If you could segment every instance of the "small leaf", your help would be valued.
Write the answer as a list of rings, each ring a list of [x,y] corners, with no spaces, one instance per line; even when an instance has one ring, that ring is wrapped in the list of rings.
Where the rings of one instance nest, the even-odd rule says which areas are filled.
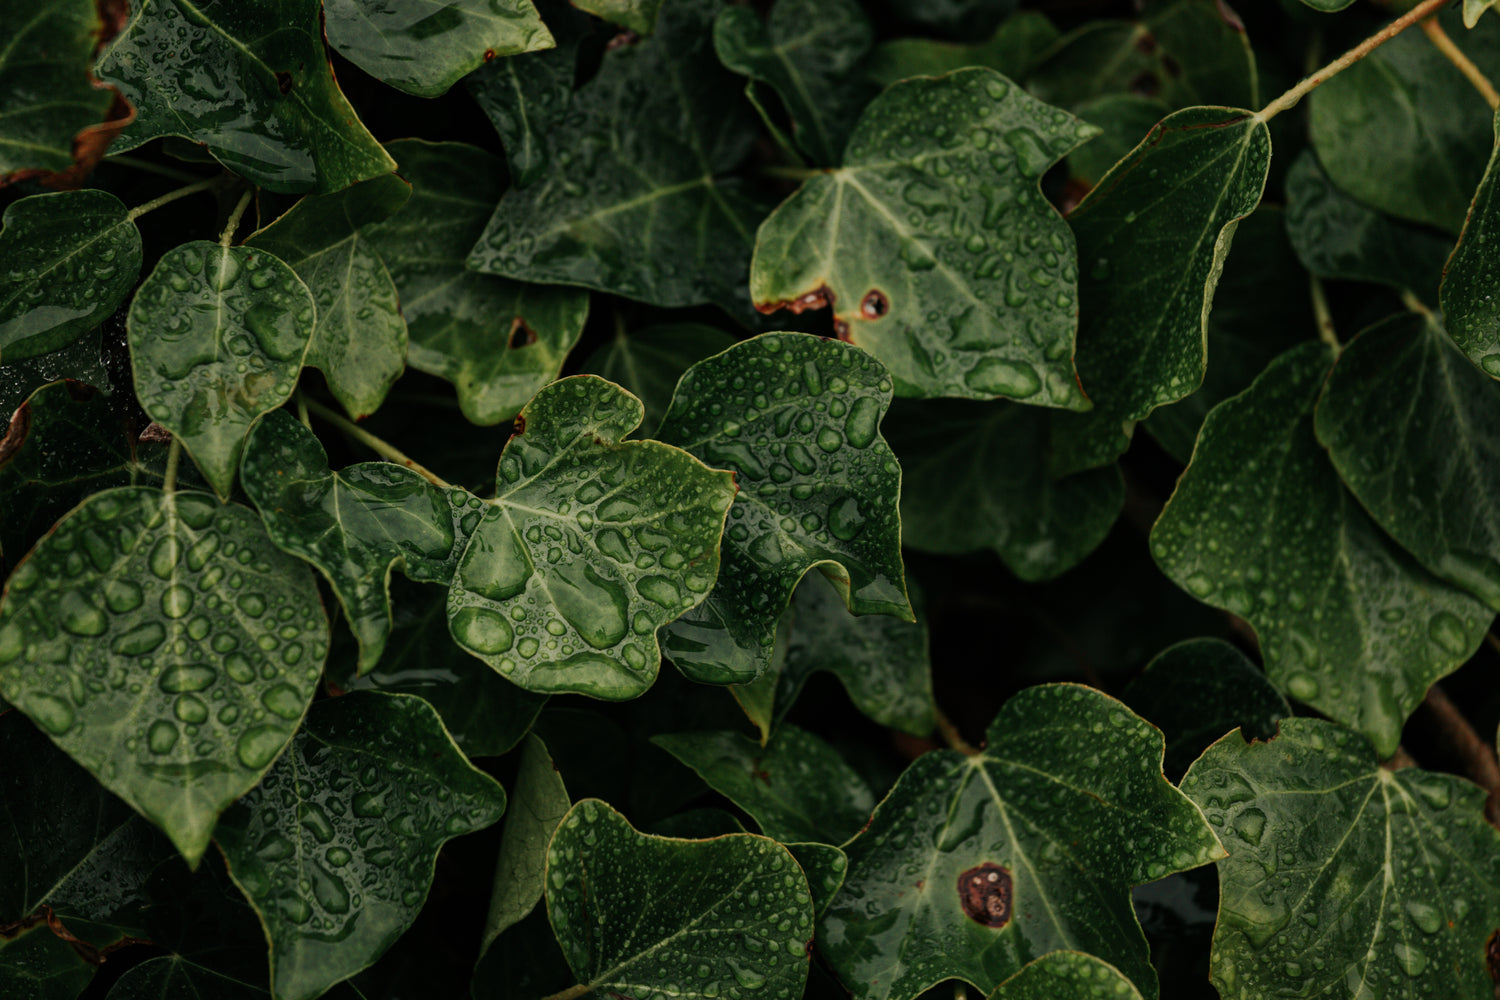
[[[988,1000],[1057,1000],[1065,995],[1070,1000],[1141,1000],[1141,993],[1120,971],[1096,957],[1077,951],[1055,951],[1030,962],[991,993]]]
[[[574,6],[619,25],[640,35],[649,35],[656,29],[658,14],[664,0],[571,0]]]
[[[832,307],[839,337],[870,350],[890,371],[902,396],[1016,397],[1038,405],[1086,408],[1069,356],[1076,324],[1076,261],[1067,226],[1038,190],[1041,176],[1056,160],[1094,133],[1094,128],[1037,101],[993,71],[977,68],[895,84],[868,106],[847,146],[842,168],[811,177],[761,225],[751,271],[751,295],[760,312]]]
[[[0,360],[7,364],[62,349],[110,316],[134,287],[141,266],[142,250],[140,234],[120,200],[101,190],[81,190],[31,196],[14,202],[6,208],[0,233],[0,273],[6,274],[6,284],[0,291]]]
[[[175,247],[162,256],[131,302],[128,331],[136,395],[148,415],[179,438],[217,493],[226,498],[232,488],[245,436],[256,418],[286,402],[294,388],[315,326],[315,303],[305,284],[289,266],[263,251],[199,241]]]
[[[1283,720],[1279,736],[1267,742],[1248,743],[1236,732],[1223,737],[1194,764],[1181,785],[1222,833],[1229,857],[1219,862],[1220,905],[1213,943],[1212,980],[1224,997],[1244,997],[1273,992],[1350,996],[1376,988],[1388,994],[1483,997],[1494,988],[1484,960],[1485,944],[1500,923],[1500,835],[1483,821],[1484,791],[1457,777],[1408,768],[1392,772],[1379,767],[1368,742],[1326,721],[1300,718]]]
[[[1100,134],[1069,154],[1068,165],[1072,180],[1083,191],[1091,189],[1119,161],[1131,153],[1143,137],[1171,112],[1171,106],[1158,98],[1127,94],[1107,94],[1079,103],[1074,109],[1080,118],[1102,130]]]
[[[696,323],[673,323],[649,327],[632,333],[618,332],[614,338],[597,349],[583,363],[582,372],[599,375],[623,387],[642,400],[646,413],[642,429],[653,430],[659,426],[669,406],[676,387],[683,373],[695,363],[733,346],[736,342],[734,337],[714,327]]]
[[[0,420],[12,413],[41,387],[65,379],[75,380],[89,387],[95,387],[106,393],[111,391],[112,385],[102,355],[102,329],[97,329],[85,334],[62,349],[19,362],[0,365]]]
[[[801,867],[808,883],[811,895],[815,919],[821,919],[834,897],[842,886],[847,870],[847,858],[838,847],[820,843],[791,843],[785,845]]]
[[[549,844],[558,825],[569,810],[571,801],[561,775],[541,739],[533,734],[525,741],[509,805],[480,951],[487,951],[497,937],[526,917],[543,898],[545,887],[544,873]]]
[[[290,751],[253,791],[224,814],[216,834],[234,879],[259,914],[270,942],[273,994],[280,1000],[309,1000],[374,962],[412,923],[425,900],[440,846],[451,838],[492,825],[506,808],[505,791],[491,778],[471,766],[454,745],[432,708],[416,696],[361,693],[318,702],[292,744]]]
[[[450,590],[448,612],[451,632],[459,644],[518,685],[537,692],[571,691],[616,700],[639,696],[654,682],[661,658],[656,630],[704,600],[719,572],[718,540],[735,490],[731,474],[712,470],[682,450],[656,442],[623,442],[644,416],[641,402],[618,387],[594,376],[577,376],[551,384],[526,405],[499,461],[497,489],[462,556]]]
[[[1494,615],[1467,594],[1432,576],[1383,535],[1339,481],[1338,474],[1314,435],[1313,406],[1333,357],[1326,345],[1314,341],[1282,354],[1244,393],[1218,406],[1206,420],[1192,460],[1151,533],[1151,553],[1166,574],[1198,599],[1243,617],[1256,629],[1269,678],[1285,693],[1366,734],[1386,756],[1395,751],[1405,718],[1422,699],[1428,686],[1469,659]]]
[[[0,609],[0,692],[109,789],[164,830],[192,867],[198,864],[220,811],[258,783],[297,727],[313,694],[327,649],[328,626],[311,574],[302,564],[273,547],[253,513],[237,505],[219,505],[208,495],[125,487],[95,494],[62,520],[12,573]]]
[[[891,380],[878,362],[848,345],[798,334],[776,333],[754,338],[693,366],[683,377],[657,437],[684,448],[713,467],[734,469],[738,488],[724,537],[724,570],[707,601],[668,630],[667,650],[676,665],[696,681],[711,683],[746,683],[760,674],[769,662],[776,624],[798,581],[813,567],[825,567],[854,613],[913,617],[905,592],[899,544],[900,467],[878,429],[891,394]]]
[[[767,996],[800,996],[808,973],[807,949],[813,934],[812,908],[805,877],[787,849],[766,838],[746,834],[726,835],[703,841],[674,840],[641,834],[605,803],[590,799],[576,804],[558,828],[548,852],[547,909],[558,940],[579,982],[600,995],[648,996],[668,986],[681,1000],[705,1000],[732,992],[765,990]]]
[[[1496,313],[1493,290],[1497,270],[1492,250],[1487,247],[1500,220],[1500,114],[1496,114],[1496,145],[1472,203],[1462,234],[1442,275],[1441,304],[1449,334],[1467,356],[1490,376],[1500,379],[1500,317]]]
[[[327,0],[324,7],[328,43],[366,72],[391,86],[419,97],[439,97],[465,75],[493,58],[552,47],[553,39],[530,0],[398,0],[394,3],[362,4],[355,0]]]
[[[1464,0],[1463,9],[1463,18],[1466,27],[1471,29],[1475,27],[1485,10],[1493,8],[1498,0]]]
[[[937,76],[971,66],[988,67],[1013,80],[1024,80],[1042,55],[1061,35],[1045,15],[1037,11],[1022,11],[1006,18],[986,41],[975,44],[965,44],[913,37],[891,39],[876,46],[865,66],[866,75],[882,87],[916,76]]]
[[[988,729],[986,748],[977,757],[939,750],[919,756],[876,810],[867,828],[846,846],[850,874],[820,926],[820,947],[844,984],[858,998],[909,1000],[944,979],[957,978],[988,992],[1021,969],[1032,955],[1062,948],[1083,949],[1117,966],[1148,997],[1156,997],[1156,980],[1129,895],[1129,886],[1201,865],[1223,854],[1198,809],[1163,778],[1160,767],[1163,744],[1160,733],[1112,698],[1080,685],[1044,685],[1027,688],[1008,701]]]
[[[0,4],[0,22],[7,26],[5,47],[0,53],[0,107],[5,109],[0,131],[0,177],[24,171],[64,171],[74,165],[74,141],[77,134],[104,121],[114,98],[110,90],[96,86],[89,73],[103,20],[95,0],[54,0],[38,5],[29,0],[3,0]]]

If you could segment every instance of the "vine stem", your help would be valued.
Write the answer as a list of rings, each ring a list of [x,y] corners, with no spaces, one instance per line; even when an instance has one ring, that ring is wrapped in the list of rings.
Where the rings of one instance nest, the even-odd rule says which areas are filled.
[[[234,234],[240,224],[243,215],[248,206],[253,194],[253,190],[246,190],[231,213],[219,242],[221,246],[226,249],[230,247]]]
[[[175,492],[177,475],[182,448],[180,440],[174,433],[169,448],[163,480],[163,490],[168,493]]]
[[[1329,345],[1337,356],[1342,350],[1342,346],[1337,336],[1336,330],[1322,281],[1316,277],[1311,277],[1310,282],[1311,300],[1320,339]]]
[[[1257,112],[1255,117],[1264,123],[1294,106],[1311,91],[1366,56],[1413,24],[1420,22],[1446,6],[1452,0],[1424,0],[1409,11],[1341,56],[1307,77]]]
[[[1475,782],[1493,794],[1500,792],[1500,765],[1494,752],[1478,734],[1468,720],[1445,693],[1435,685],[1430,687],[1424,699],[1424,704],[1437,720],[1444,738],[1455,752],[1464,759],[1466,771]]]
[[[1500,93],[1485,75],[1452,40],[1434,16],[1420,22],[1420,27],[1432,43],[1466,78],[1485,99],[1492,111],[1500,110]]]
[[[951,748],[967,756],[975,756],[979,755],[979,750],[964,740],[957,727],[952,721],[941,709],[934,706],[934,714],[937,727],[945,743]]]
[[[591,991],[592,987],[586,984],[577,984],[566,989],[543,998],[543,1000],[574,1000],[584,996]]]
[[[311,399],[302,399],[299,395],[300,405],[357,440],[385,459],[410,469],[439,487],[447,488],[452,485],[430,471],[389,443],[365,430],[335,411]]]
[[[197,181],[168,192],[156,198],[146,202],[128,211],[127,218],[133,221],[146,214],[181,198],[218,186],[222,182],[222,178],[217,176]]]

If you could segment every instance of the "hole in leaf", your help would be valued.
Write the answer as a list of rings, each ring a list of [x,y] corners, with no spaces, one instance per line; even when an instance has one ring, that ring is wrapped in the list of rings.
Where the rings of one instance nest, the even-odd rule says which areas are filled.
[[[522,317],[517,317],[513,320],[507,345],[511,349],[516,349],[536,343],[538,339],[537,334],[526,323]]]
[[[860,310],[863,317],[867,319],[874,320],[881,318],[889,312],[890,307],[889,300],[879,289],[871,289],[862,300]]]

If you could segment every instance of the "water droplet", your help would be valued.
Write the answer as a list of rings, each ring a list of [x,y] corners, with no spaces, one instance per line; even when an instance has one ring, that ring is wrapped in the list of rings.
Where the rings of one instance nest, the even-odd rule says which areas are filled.
[[[237,745],[237,756],[243,765],[252,769],[259,769],[270,763],[284,745],[286,738],[282,731],[272,726],[258,726],[247,730],[240,738]]]
[[[857,499],[852,496],[846,496],[830,506],[828,517],[828,528],[835,537],[845,541],[852,540],[861,532],[866,519],[861,512]]]
[[[1288,678],[1286,682],[1286,691],[1299,701],[1309,702],[1320,694],[1320,686],[1317,680],[1308,674],[1298,673]]]
[[[510,623],[499,613],[483,607],[468,607],[458,611],[450,620],[450,628],[455,638],[464,645],[483,654],[498,654],[510,650],[514,636]]]
[[[173,749],[179,737],[178,727],[164,720],[158,719],[152,723],[147,732],[147,744],[151,752],[160,755],[165,755]]]
[[[1024,399],[1036,394],[1041,388],[1041,380],[1034,368],[1029,364],[988,357],[980,361],[965,377],[965,383],[969,388],[985,393],[1019,399]]]
[[[104,633],[108,625],[107,616],[102,610],[89,603],[82,593],[70,590],[63,594],[58,609],[63,628],[74,635],[82,637],[94,637]]]
[[[194,665],[172,665],[162,672],[158,682],[163,691],[174,694],[202,691],[211,686],[218,675],[212,667],[201,664]]]
[[[269,688],[261,697],[261,703],[270,712],[284,719],[295,720],[301,715],[305,700],[290,684],[282,683]]]
[[[1456,656],[1462,656],[1469,652],[1470,644],[1466,636],[1462,621],[1449,612],[1439,612],[1429,621],[1428,632],[1433,641],[1450,654]]]
[[[62,735],[70,729],[74,722],[74,708],[67,700],[42,692],[34,692],[24,705],[27,714],[39,725],[48,732],[54,735]]]

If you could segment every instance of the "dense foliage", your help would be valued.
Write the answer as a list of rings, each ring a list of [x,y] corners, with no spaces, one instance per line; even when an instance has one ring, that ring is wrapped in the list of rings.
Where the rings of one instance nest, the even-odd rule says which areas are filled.
[[[0,993],[6,1000],[276,998],[1047,1000],[1306,997],[1484,999],[1500,995],[1500,773],[1495,757],[1500,566],[1500,19],[1484,0],[1406,2],[1114,0],[0,0],[0,571]]]

